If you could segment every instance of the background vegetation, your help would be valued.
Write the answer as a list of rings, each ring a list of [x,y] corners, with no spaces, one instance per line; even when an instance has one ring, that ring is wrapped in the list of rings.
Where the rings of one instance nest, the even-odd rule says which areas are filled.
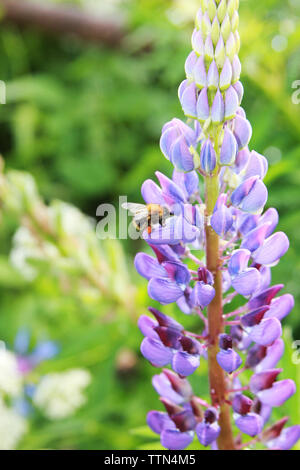
[[[161,155],[158,144],[162,125],[174,116],[183,117],[177,98],[177,88],[184,76],[183,65],[189,51],[193,17],[198,5],[197,0],[70,1],[65,2],[97,10],[124,22],[128,32],[121,46],[113,48],[99,44],[91,44],[70,36],[50,35],[34,29],[24,29],[2,22],[0,34],[0,78],[7,84],[7,104],[0,107],[0,146],[8,175],[13,169],[30,173],[34,177],[46,208],[53,200],[62,200],[76,206],[87,215],[95,217],[97,205],[104,202],[118,203],[119,194],[128,195],[128,200],[141,201],[140,186],[156,169],[170,174],[171,166]],[[99,259],[104,259],[109,271],[107,289],[100,293],[84,266],[76,264],[76,271],[62,269],[49,259],[34,265],[37,275],[30,279],[12,265],[10,253],[14,245],[13,236],[19,226],[25,224],[24,214],[30,214],[31,194],[28,205],[3,206],[0,235],[0,338],[11,346],[20,327],[31,328],[33,343],[46,337],[60,342],[61,351],[56,358],[43,364],[38,372],[61,371],[71,367],[85,367],[91,371],[93,379],[88,391],[88,402],[74,417],[54,423],[35,415],[31,418],[30,429],[19,448],[132,449],[158,447],[150,434],[143,429],[146,412],[159,404],[150,382],[153,370],[139,354],[140,334],[136,326],[137,316],[145,311],[148,304],[146,285],[132,270],[132,257],[140,245],[129,242],[100,245]],[[286,290],[295,294],[296,307],[286,322],[287,352],[284,360],[285,373],[300,382],[300,370],[291,363],[291,336],[300,339],[300,106],[292,103],[293,83],[300,78],[300,6],[298,0],[242,0],[240,9],[242,46],[243,80],[246,92],[243,104],[253,127],[252,147],[269,158],[270,168],[267,181],[270,195],[269,205],[277,207],[281,215],[280,227],[291,239],[291,249],[274,271],[274,283],[285,281]],[[291,414],[293,423],[300,423],[299,395],[289,401],[279,415]],[[195,379],[195,390],[206,393],[205,365]],[[15,198],[18,189],[24,195],[24,183],[13,182],[12,193]],[[63,252],[61,258],[70,259],[75,254]],[[60,247],[61,240],[55,236],[52,242]]]

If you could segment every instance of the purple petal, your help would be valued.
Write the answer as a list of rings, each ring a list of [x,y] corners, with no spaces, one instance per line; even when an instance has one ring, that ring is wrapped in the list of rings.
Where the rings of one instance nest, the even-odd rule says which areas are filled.
[[[233,85],[234,88],[237,93],[239,100],[239,105],[241,104],[243,97],[244,93],[244,89],[242,83],[239,81]]]
[[[203,88],[199,95],[197,103],[197,116],[199,120],[204,122],[205,121],[209,118],[210,110],[208,99],[207,88]]]
[[[200,158],[202,170],[208,173],[212,172],[215,169],[216,165],[216,154],[210,139],[207,139],[202,145]]]
[[[234,133],[238,146],[239,150],[240,150],[247,146],[251,138],[252,134],[252,129],[250,124],[249,121],[238,115],[236,115],[234,122]]]
[[[168,279],[158,279],[152,278],[148,285],[148,293],[151,298],[163,304],[167,304],[175,302],[183,295],[183,290],[174,282]]]
[[[141,351],[144,357],[150,362],[157,367],[162,367],[167,365],[171,363],[173,355],[172,350],[164,346],[159,340],[155,340],[150,338],[145,338],[141,344]]]
[[[246,168],[244,169],[245,173],[245,179],[247,179],[253,176],[259,176],[259,178],[264,179],[267,173],[268,169],[268,163],[267,159],[263,156],[254,151],[252,151],[248,160],[248,162]]]
[[[289,247],[289,242],[288,238],[285,233],[281,232],[277,232],[266,240],[261,248],[255,253],[254,258],[255,262],[259,264],[267,265],[271,265],[275,263],[288,251]]]
[[[185,432],[190,431],[195,429],[196,423],[194,412],[190,409],[186,409],[178,413],[172,414],[172,419],[174,422],[177,428],[180,432]]]
[[[194,170],[188,173],[181,172],[174,170],[172,178],[173,180],[183,191],[187,200],[194,194],[198,191],[199,187],[199,179],[197,174]]]
[[[244,416],[241,416],[235,420],[235,423],[237,427],[238,427],[240,431],[252,437],[253,437],[259,434],[262,430],[264,425],[263,420],[261,416],[255,413],[250,413]]]
[[[283,430],[279,437],[275,439],[269,443],[269,447],[271,448],[283,450],[290,450],[297,442],[300,438],[300,425],[296,425],[291,427],[290,427]]]
[[[267,348],[267,352],[266,355],[262,361],[257,365],[256,370],[257,372],[265,370],[274,368],[276,366],[283,355],[284,351],[284,343],[282,339],[277,339],[272,345]]]
[[[262,211],[267,201],[268,196],[268,192],[266,187],[261,180],[257,180],[251,190],[249,194],[245,197],[240,206],[240,209],[246,212],[253,213],[258,213]]]
[[[181,345],[180,342],[181,336],[181,332],[176,329],[165,327],[157,326],[155,329],[163,345],[174,350],[175,349],[180,349]]]
[[[193,80],[194,78],[194,73],[193,75],[194,68],[196,64],[198,58],[195,52],[193,51],[192,51],[186,60],[185,65],[185,70],[188,80]]]
[[[181,242],[192,243],[196,238],[199,232],[197,228],[189,223],[184,217],[180,216],[175,216],[169,219],[168,219],[164,227],[160,227],[156,229],[153,229],[150,235],[149,235],[146,230],[143,234],[143,238],[149,243],[153,245],[159,245],[163,244],[176,245]]]
[[[180,378],[179,376],[172,371],[166,368],[163,372],[164,374],[167,378],[171,385],[173,390],[181,396],[186,401],[190,401],[193,395],[193,391],[191,386],[188,380]]]
[[[168,128],[164,128],[160,141],[160,147],[163,154],[168,160],[171,160],[171,150],[174,143],[177,140],[180,135],[177,128],[169,123],[168,122],[169,126]]]
[[[174,247],[167,245],[160,244],[162,245],[157,246],[151,245],[149,242],[149,245],[155,254],[159,263],[161,263],[164,261],[179,261],[179,256],[180,256],[184,253],[177,253],[175,249],[175,245]]]
[[[233,193],[231,197],[232,204],[245,212],[256,213],[262,210],[267,200],[268,193],[266,188],[263,182],[256,177],[251,177],[243,182]]]
[[[165,205],[165,201],[163,197],[162,192],[158,185],[151,180],[149,179],[143,183],[141,190],[142,196],[146,204],[156,204]]]
[[[167,278],[168,275],[165,269],[158,262],[155,258],[144,253],[138,253],[135,258],[134,262],[136,270],[140,275],[149,280],[152,278]]]
[[[261,306],[268,305],[270,305],[272,300],[277,294],[284,286],[283,284],[279,284],[271,287],[262,292],[251,299],[248,303],[249,310],[250,309],[255,309]]]
[[[167,377],[164,373],[160,373],[162,374],[156,375],[152,378],[152,384],[154,388],[159,395],[168,399],[174,403],[177,404],[181,404],[184,402],[184,398],[172,388],[171,384]]]
[[[250,231],[254,229],[257,225],[257,222],[258,216],[246,214],[239,212],[238,216],[237,217],[237,227],[239,232],[244,236]]]
[[[235,160],[237,153],[237,145],[236,140],[232,132],[227,128],[226,128],[224,132],[224,136],[223,141],[221,148],[220,155],[220,163],[226,165],[231,165]]]
[[[167,203],[171,204],[169,205],[185,202],[185,197],[183,192],[180,187],[179,187],[169,178],[162,173],[158,171],[156,171],[156,175],[159,181],[162,188],[163,194],[163,196]]]
[[[282,369],[270,369],[260,372],[256,373],[251,377],[249,385],[250,386],[250,390],[255,394],[256,394],[261,391],[266,389],[270,389],[272,386],[277,377],[282,371]]]
[[[256,343],[265,346],[269,346],[277,339],[281,336],[282,332],[282,328],[281,324],[279,320],[275,318],[266,318],[268,319],[263,319],[259,325],[253,327],[249,335],[252,340]]]
[[[211,221],[211,225],[214,230],[220,237],[224,237],[226,233],[230,230],[233,224],[233,217],[231,212],[229,208],[228,209],[225,205],[221,205],[214,213],[212,216]]]
[[[171,429],[175,428],[175,424],[173,422],[166,413],[155,411],[150,411],[147,415],[147,423],[151,430],[156,433],[159,434],[165,429]]]
[[[165,315],[158,310],[152,307],[149,307],[148,309],[150,313],[154,316],[160,326],[167,327],[179,330],[179,331],[183,331],[184,330],[183,326],[171,317]]]
[[[198,55],[203,56],[204,54],[204,46],[203,39],[201,31],[199,31],[196,29],[195,29],[192,36],[192,46],[194,50]]]
[[[178,91],[178,95],[180,102],[182,99],[183,94],[189,85],[189,81],[187,79],[183,81],[180,85]]]
[[[261,402],[269,406],[273,407],[277,407],[282,406],[285,402],[287,400],[296,393],[296,387],[294,382],[290,379],[286,379],[278,382],[275,382],[271,388],[261,391],[257,395]]]
[[[210,285],[203,282],[196,282],[191,295],[191,301],[194,306],[199,306],[203,308],[209,305],[215,296],[215,289]]]
[[[158,326],[157,322],[151,318],[145,315],[143,315],[139,318],[138,322],[138,326],[140,330],[145,337],[148,337],[156,340],[160,340],[157,334],[154,329],[154,328]]]
[[[232,67],[229,59],[228,56],[225,60],[224,65],[221,72],[220,77],[220,88],[222,91],[226,89],[230,86],[232,78]]]
[[[233,86],[230,86],[228,90],[226,91],[225,96],[225,119],[227,120],[232,119],[235,117],[237,110],[239,106],[239,98]]]
[[[183,296],[179,298],[176,302],[178,307],[184,314],[189,315],[192,313],[193,308],[193,304],[191,303],[189,294],[185,293],[187,292],[185,291]]]
[[[215,441],[216,441],[220,433],[220,428],[218,424],[218,423],[209,424],[209,423],[202,422],[197,425],[196,429],[196,433],[200,443],[204,446],[206,447]]]
[[[258,286],[259,286],[261,281],[260,274],[258,270],[254,268],[249,268],[244,271],[236,276],[232,280],[232,285],[235,290],[240,294],[246,297],[252,294],[256,291]]]
[[[232,62],[233,76],[233,82],[239,80],[241,73],[241,64],[238,55],[235,55]]]
[[[251,255],[252,254],[248,251],[250,250],[242,249],[238,249],[240,250],[235,250],[232,254],[230,260],[228,264],[228,270],[231,276],[234,276],[244,271],[247,269],[249,260]]]
[[[279,220],[279,216],[277,210],[273,208],[269,208],[260,218],[259,221],[259,225],[266,224],[264,223],[269,223],[269,229],[267,232],[266,236],[268,237],[271,235],[278,224]]]
[[[220,350],[217,354],[217,361],[221,368],[230,374],[236,370],[240,367],[242,363],[242,359],[240,357],[234,350],[230,349],[226,350]]]
[[[211,118],[213,123],[222,123],[224,119],[225,111],[225,104],[223,99],[222,94],[219,89],[218,90],[213,101],[212,107],[211,110]]]
[[[291,294],[286,294],[276,299],[275,299],[271,302],[270,309],[265,316],[265,318],[270,318],[274,317],[278,319],[280,321],[288,315],[294,307],[295,303],[294,298]]]
[[[168,277],[173,281],[174,281],[183,288],[184,290],[186,286],[190,281],[191,276],[187,266],[179,262],[169,261],[161,263],[164,269],[168,274]]]
[[[237,413],[241,415],[245,415],[249,413],[251,410],[253,403],[253,401],[248,397],[242,394],[238,393],[234,397],[232,404],[233,410]]]
[[[245,197],[250,193],[259,177],[251,177],[241,183],[238,187],[233,193],[231,197],[232,204],[238,207],[241,205]]]
[[[200,56],[194,68],[194,77],[196,84],[199,88],[203,88],[207,86],[207,76],[206,69],[203,56]]]
[[[177,141],[173,144],[171,157],[171,161],[177,170],[188,171],[192,171],[194,168],[194,162],[193,157],[185,140],[183,137],[177,139]]]
[[[194,436],[193,432],[189,431],[190,432],[185,432],[183,433],[178,430],[173,430],[167,429],[162,432],[161,437],[161,442],[162,446],[170,450],[182,450],[189,446],[192,443]]]
[[[269,306],[264,306],[250,312],[242,317],[241,320],[241,324],[245,327],[252,327],[257,325],[261,322],[264,317],[266,312],[269,310]]]
[[[269,230],[269,223],[265,223],[254,229],[249,232],[243,240],[241,246],[241,248],[243,248],[247,249],[252,252],[253,252],[259,249],[262,245]]]
[[[200,356],[198,355],[192,355],[184,351],[179,351],[174,354],[172,361],[172,367],[175,372],[184,377],[188,376],[194,373],[197,368],[199,367],[200,363]]]
[[[258,294],[269,287],[271,283],[272,277],[272,275],[270,267],[262,266],[259,269],[259,271],[261,275],[261,284],[255,293],[255,295]]]
[[[208,88],[211,89],[215,90],[218,88],[219,80],[219,75],[218,68],[214,60],[213,60],[209,68],[207,76],[207,80]]]
[[[264,359],[267,353],[267,347],[256,344],[255,345],[251,347],[248,351],[246,362],[246,368],[250,368],[255,369],[258,364]]]
[[[181,97],[181,103],[183,111],[185,115],[192,118],[196,118],[197,116],[197,111],[196,107],[197,103],[197,91],[195,83],[190,83],[184,91]]]

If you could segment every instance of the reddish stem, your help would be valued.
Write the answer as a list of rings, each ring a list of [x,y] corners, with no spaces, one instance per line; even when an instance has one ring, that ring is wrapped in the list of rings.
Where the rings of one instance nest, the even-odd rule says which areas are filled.
[[[220,450],[234,450],[235,446],[231,423],[230,407],[226,401],[228,392],[226,385],[225,374],[223,370],[219,365],[216,358],[219,348],[218,343],[220,334],[224,332],[223,311],[223,303],[221,261],[220,257],[219,240],[218,236],[211,226],[206,223],[206,253],[207,269],[213,274],[214,278],[215,297],[208,307],[208,325],[209,337],[208,358],[210,389],[210,393],[213,406],[219,407],[220,411],[219,424],[221,429],[218,441],[218,446]],[[219,190],[219,184],[218,175],[206,178],[206,202],[207,216],[210,216],[213,212]]]

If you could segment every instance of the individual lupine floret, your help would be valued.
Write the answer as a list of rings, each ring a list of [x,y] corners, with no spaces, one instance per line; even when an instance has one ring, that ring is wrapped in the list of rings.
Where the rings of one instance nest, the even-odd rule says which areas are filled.
[[[168,369],[164,369],[162,373],[154,376],[152,380],[152,384],[154,388],[160,396],[165,398],[178,405],[190,402],[193,396],[193,391],[191,386],[187,379],[180,378],[177,374]]]
[[[156,411],[150,411],[147,416],[147,422],[150,428],[156,433],[160,435],[161,442],[164,447],[171,450],[179,450],[184,449],[190,445],[194,438],[194,429],[196,425],[196,422],[192,413],[191,410],[185,410],[179,407],[173,406],[170,402],[168,405],[166,400],[164,405],[167,405],[170,414]],[[181,427],[179,430],[177,426]]]
[[[199,124],[195,125],[195,129],[193,129],[178,119],[174,119],[163,127],[160,143],[160,147],[164,155],[174,166],[177,170],[189,172],[195,168],[195,153],[201,133],[201,128]],[[198,166],[198,162],[196,160],[196,166]]]
[[[255,394],[259,398],[260,402],[264,404],[272,407],[276,407],[280,406],[293,395],[295,394],[296,390],[295,384],[292,380],[288,379],[276,381],[277,376],[282,372],[282,369],[269,369],[257,373],[252,376],[249,385],[251,392]]]
[[[222,333],[219,340],[220,351],[218,352],[216,357],[219,364],[226,372],[230,374],[238,369],[242,365],[242,360],[238,354],[234,351],[233,346],[232,338],[228,335]]]
[[[141,345],[141,352],[151,363],[157,367],[164,367],[170,364],[174,371],[184,377],[190,375],[198,368],[200,363],[201,347],[197,341],[185,335],[182,326],[170,318],[153,308],[148,309],[154,316],[156,321],[146,316],[142,316],[139,320],[139,327],[145,338]]]
[[[268,442],[267,441],[267,445],[270,449],[275,450],[290,450],[297,442],[300,438],[300,428],[299,424],[294,426],[283,429],[279,436]]]
[[[232,404],[233,409],[235,413],[235,423],[239,430],[244,433],[252,437],[256,436],[262,431],[264,424],[262,417],[258,414],[252,411],[253,405],[253,401],[245,395],[239,393],[234,396]]]
[[[196,428],[196,433],[199,440],[202,445],[206,447],[216,441],[219,435],[220,431],[220,427],[218,424],[218,414],[216,408],[210,408],[205,411],[203,421],[198,424]]]

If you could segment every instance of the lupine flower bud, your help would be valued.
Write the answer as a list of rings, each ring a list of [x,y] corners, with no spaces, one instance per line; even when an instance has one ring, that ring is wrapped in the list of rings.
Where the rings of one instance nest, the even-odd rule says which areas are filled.
[[[217,360],[222,369],[230,374],[241,366],[242,361],[238,354],[232,349],[232,338],[227,335],[220,335],[219,345],[221,349],[220,350],[217,355]]]
[[[230,130],[231,129],[226,128],[224,132],[224,135],[220,153],[220,163],[223,165],[231,165],[234,163],[237,153],[237,143],[235,138],[233,134]]]
[[[212,144],[210,140],[208,138],[202,145],[200,158],[202,170],[207,173],[210,173],[215,169],[216,165],[216,154]]]

